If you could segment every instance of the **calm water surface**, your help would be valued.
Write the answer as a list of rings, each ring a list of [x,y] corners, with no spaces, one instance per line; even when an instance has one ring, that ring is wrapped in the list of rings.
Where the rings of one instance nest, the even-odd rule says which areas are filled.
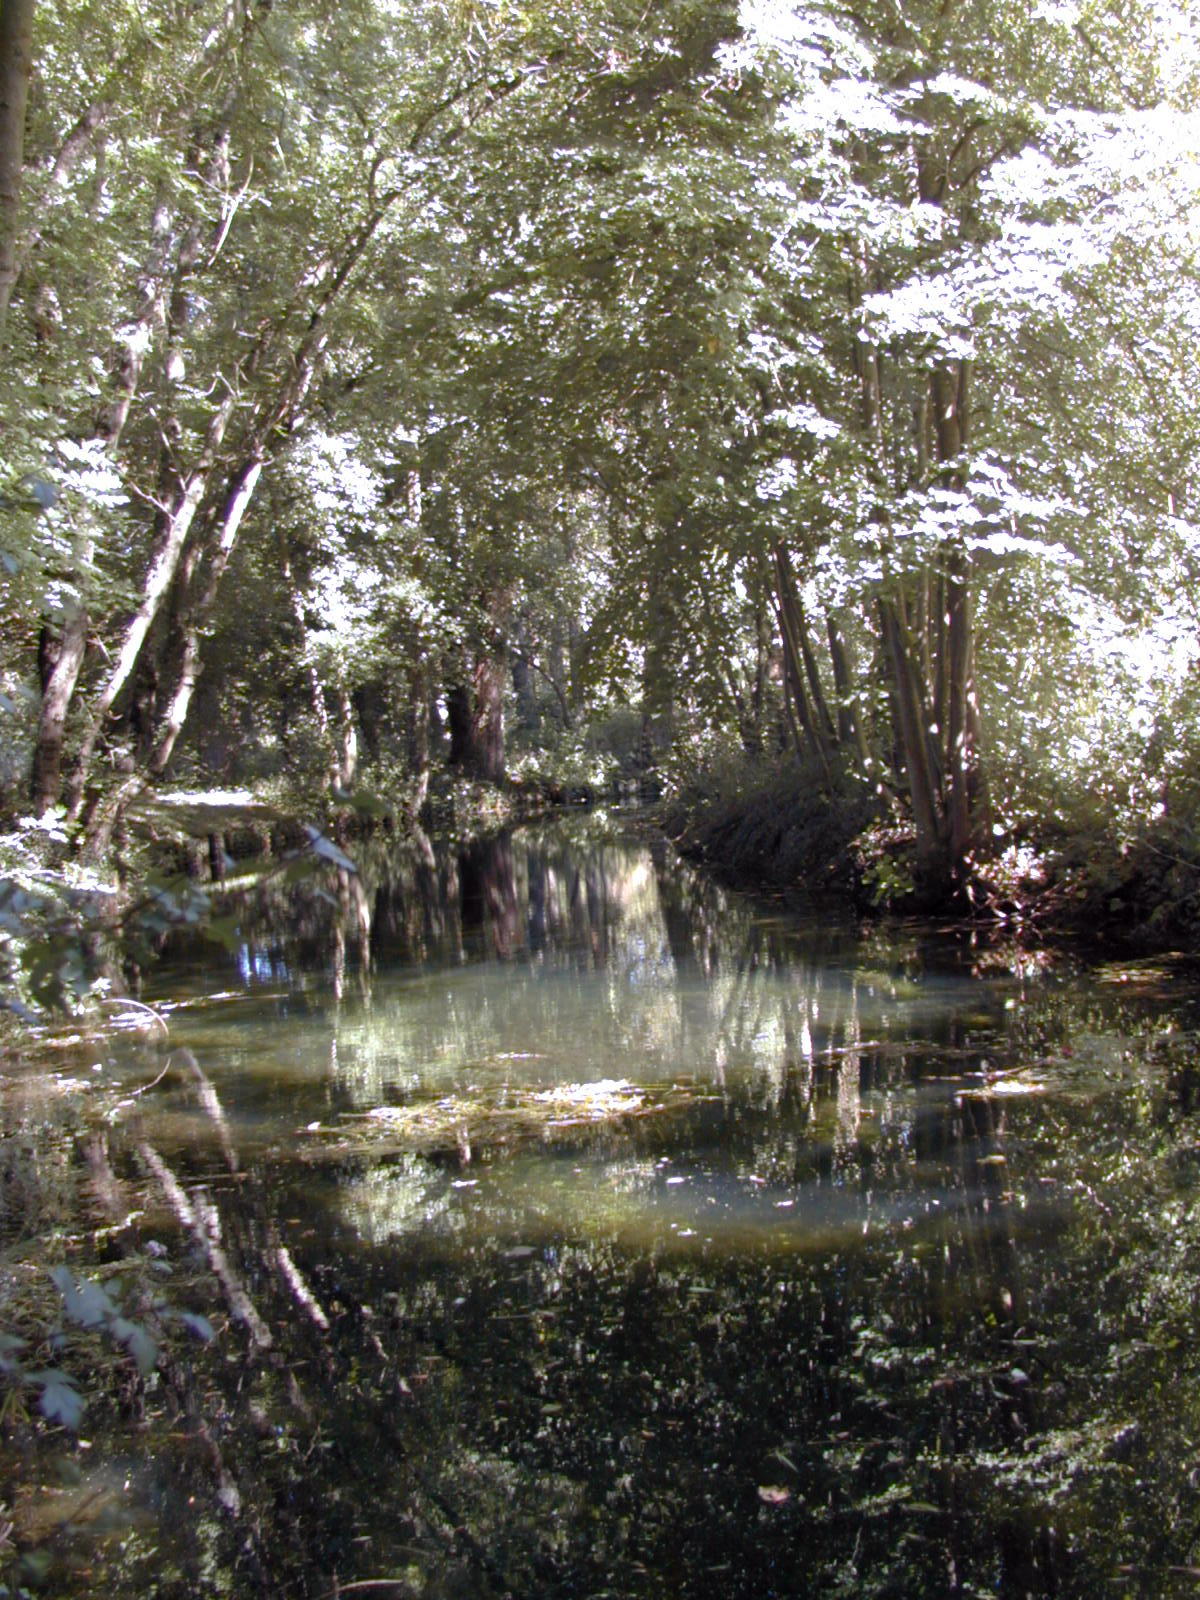
[[[113,1160],[143,1172],[148,1148],[190,1204],[208,1205],[228,1268],[253,1309],[200,1358],[212,1434],[239,1502],[171,1551],[130,1533],[101,1574],[113,1593],[290,1595],[675,1596],[1195,1594],[1200,1563],[1200,1399],[1195,1295],[1200,1267],[1200,1130],[1192,1107],[1197,985],[1183,964],[1106,968],[994,952],[952,933],[916,926],[866,934],[837,914],[802,914],[739,896],[596,817],[455,850],[426,848],[363,863],[360,877],[241,908],[233,946],[172,951],[142,991],[169,1019],[170,1043],[115,1044],[103,1070],[133,1087],[171,1066],[114,1135]],[[143,1224],[179,1261],[190,1249],[178,1202],[157,1199]],[[168,1521],[197,1485],[182,1469],[153,1489]]]

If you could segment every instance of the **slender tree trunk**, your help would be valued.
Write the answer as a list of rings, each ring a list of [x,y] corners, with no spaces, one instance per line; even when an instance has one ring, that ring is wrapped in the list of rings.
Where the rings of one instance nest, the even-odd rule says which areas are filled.
[[[947,612],[948,600],[946,578],[941,571],[927,575],[927,677],[930,687],[933,725],[944,734],[947,724],[949,686],[947,640]]]
[[[573,615],[564,625],[558,618],[553,622],[547,643],[546,678],[553,688],[560,707],[563,728],[574,727],[574,713],[572,709],[573,688],[577,680],[577,666],[582,634]]]
[[[140,603],[129,623],[108,676],[94,704],[72,773],[68,806],[69,814],[78,816],[95,747],[108,714],[135,667],[151,627],[159,613],[178,570],[185,545],[197,513],[211,485],[216,456],[234,408],[234,394],[230,390],[211,419],[203,457],[181,485],[174,507],[161,518],[155,551],[143,581]]]
[[[211,611],[222,578],[262,470],[262,462],[250,462],[234,477],[220,517],[216,520],[216,541],[206,571],[193,556],[186,565],[189,577],[202,585],[198,592],[184,592],[172,626],[166,656],[172,664],[172,680],[166,707],[145,731],[146,754],[115,792],[89,811],[85,826],[85,853],[94,859],[102,856],[125,807],[146,787],[149,779],[163,774],[185,722],[199,669],[200,630]]]
[[[334,689],[334,697],[337,710],[336,765],[333,775],[334,786],[347,791],[353,786],[357,774],[359,753],[358,748],[358,731],[353,699],[340,674]]]
[[[165,333],[164,370],[170,375],[172,358],[180,359],[179,332],[185,317],[187,285],[194,275],[204,245],[205,225],[197,218],[178,220],[161,185],[150,221],[151,254],[139,281],[139,306],[121,340],[113,390],[97,425],[108,454],[115,454],[139,388],[146,354],[155,333]],[[235,404],[234,386],[227,384],[224,398],[212,417],[199,465],[181,485],[165,466],[170,454],[164,449],[160,502],[175,502],[173,511],[160,514],[155,554],[144,583],[141,601],[86,726],[67,787],[67,814],[78,818],[95,747],[113,703],[134,670],[144,644],[173,579],[192,522],[203,499],[213,465]],[[84,656],[72,638],[53,698],[45,706],[35,762],[34,802],[43,810],[57,799],[62,761],[62,730]],[[228,147],[235,88],[222,110],[216,127],[194,138],[189,159],[214,189],[228,188]],[[61,151],[53,173],[63,182],[84,144],[105,121],[110,108],[98,104],[85,113]],[[230,6],[225,21],[245,45],[252,34],[251,19]],[[84,572],[94,557],[94,539],[89,538],[76,565]],[[213,37],[215,47],[222,50],[233,35],[219,30]],[[75,627],[87,632],[86,610],[81,606],[81,616]],[[257,349],[245,366],[253,368]]]
[[[80,600],[73,607],[62,625],[57,644],[55,663],[43,690],[34,750],[30,797],[34,815],[41,817],[59,802],[67,720],[79,674],[86,654],[88,621],[86,609]]]
[[[32,32],[35,0],[0,0],[0,346],[4,344],[8,311],[18,275],[21,183],[24,164],[24,139],[29,86],[33,65]]]
[[[938,784],[931,761],[926,719],[906,628],[894,601],[885,598],[880,600],[880,617],[895,689],[899,736],[908,780],[917,838],[917,865],[922,888],[935,888],[942,876],[944,846],[938,806]]]
[[[790,563],[782,546],[776,546],[773,553],[775,603],[784,653],[785,683],[790,689],[790,700],[794,709],[795,721],[803,731],[809,752],[820,761],[828,784],[832,785],[832,729],[823,699],[815,703],[809,700],[815,673],[806,669],[806,657],[811,660],[811,647],[807,641],[805,621]]]
[[[521,644],[515,643],[510,652],[510,668],[521,728],[529,732],[536,732],[541,721],[529,658]]]
[[[151,215],[151,254],[139,283],[140,304],[121,344],[112,394],[98,422],[98,435],[110,455],[115,453],[136,396],[153,331],[167,320],[167,277],[174,217],[161,192]],[[85,656],[89,620],[82,592],[75,610],[64,626],[59,665],[44,695],[36,742],[31,788],[33,805],[39,815],[59,801],[66,721]],[[96,740],[116,694],[129,676],[161,600],[161,594],[143,617],[144,602],[131,626],[140,637],[131,655],[124,649],[110,678],[84,732],[82,749],[77,754],[67,796],[68,814],[78,817]],[[106,107],[96,106],[80,121],[56,162],[54,177],[63,181],[83,144],[105,119]],[[95,556],[95,537],[85,529],[76,552],[76,570],[83,576]],[[185,522],[175,553],[176,561],[187,529]],[[186,521],[195,513],[193,504]]]
[[[262,470],[262,462],[251,462],[235,475],[222,512],[216,523],[216,542],[207,569],[201,569],[197,559],[188,560],[188,577],[201,585],[198,594],[189,582],[172,625],[166,656],[172,665],[172,681],[165,710],[155,716],[145,731],[146,754],[113,793],[91,808],[85,822],[85,856],[96,860],[102,857],[124,810],[149,783],[164,772],[186,720],[199,669],[200,630],[213,607],[222,578]]]
[[[560,724],[563,729],[571,729],[574,725],[574,719],[568,695],[562,681],[562,675],[555,672],[553,660],[550,667],[544,667],[535,659],[532,664],[533,668],[550,687],[558,703]]]
[[[968,662],[968,685],[966,709],[968,746],[974,757],[968,775],[968,784],[976,848],[991,849],[993,835],[991,801],[986,769],[980,753],[982,742],[979,702],[975,679],[974,656],[974,635],[972,635],[972,645]]]
[[[503,701],[504,663],[500,658],[485,656],[476,663],[472,676],[472,683],[476,713],[476,741],[480,776],[492,782],[502,782],[505,772],[505,725]]]
[[[761,755],[764,749],[766,730],[765,722],[772,647],[772,632],[769,605],[761,586],[756,586],[754,605],[755,635],[755,665],[750,696],[751,721],[749,735],[743,738],[744,745],[751,757]]]
[[[832,782],[829,753],[823,741],[819,725],[810,705],[793,620],[789,617],[786,606],[777,598],[777,614],[783,647],[785,694],[789,720],[798,754],[818,760],[823,767],[827,781]]]
[[[806,678],[810,689],[815,716],[826,748],[830,749],[838,742],[835,727],[825,696],[817,660],[810,636],[807,618],[798,593],[795,598],[795,618]]]
[[[431,771],[431,697],[428,670],[420,660],[415,668],[409,687],[409,702],[406,718],[406,751],[408,767],[412,782],[408,804],[409,815],[413,817],[418,815],[427,797]]]
[[[859,774],[866,779],[870,775],[871,758],[861,711],[858,705],[849,647],[837,618],[831,611],[826,618],[826,628],[837,702],[839,743],[847,750],[852,751]]]
[[[378,762],[383,750],[383,728],[394,724],[390,714],[395,693],[390,684],[386,686],[378,679],[373,679],[356,687],[351,694],[355,724],[369,760]]]
[[[702,571],[697,573],[698,587],[704,620],[710,645],[716,647],[713,678],[723,694],[734,722],[738,728],[743,747],[749,752],[749,715],[737,668],[720,648],[722,630],[716,616],[707,577]]]
[[[217,537],[197,594],[185,598],[182,625],[182,647],[174,683],[149,765],[150,772],[157,777],[165,770],[186,720],[199,669],[201,629],[211,615],[224,574],[236,543],[245,514],[254,496],[263,468],[262,460],[252,460],[233,476],[222,512],[216,523]]]
[[[961,877],[975,845],[972,772],[975,766],[975,754],[968,716],[968,700],[973,691],[970,679],[971,647],[971,598],[967,572],[967,558],[964,553],[955,563],[955,570],[947,581],[947,725],[946,729],[947,807],[952,868],[956,877]]]
[[[80,815],[86,783],[105,718],[132,673],[176,573],[191,526],[211,492],[221,494],[220,452],[239,392],[245,390],[279,341],[279,330],[266,324],[235,371],[217,377],[224,396],[212,415],[200,461],[180,484],[169,513],[165,514],[139,606],[129,623],[117,657],[89,719],[67,789],[70,815]],[[385,197],[347,235],[311,309],[303,332],[291,350],[279,384],[262,392],[244,421],[234,459],[263,461],[267,443],[301,412],[325,352],[327,318],[397,197],[396,191]],[[64,670],[62,681],[46,712],[45,758],[40,764],[37,789],[42,796],[58,790],[55,775],[62,764],[62,733],[76,681]],[[224,161],[223,132],[219,130],[214,148],[217,163]],[[189,688],[178,701],[185,714],[190,697]],[[238,496],[236,476],[229,481],[234,499]],[[115,424],[123,428],[126,406]],[[218,574],[225,564],[218,558]]]
[[[946,807],[951,878],[960,883],[969,875],[971,856],[986,843],[977,824],[974,802],[980,788],[975,731],[978,713],[971,673],[974,653],[970,555],[959,540],[947,543],[945,555],[945,623],[944,642]],[[938,460],[945,464],[945,482],[959,488],[962,480],[958,461],[969,440],[969,364],[961,361],[956,369],[941,365],[933,370],[930,384]]]
[[[293,610],[301,629],[300,638],[300,648],[305,661],[305,674],[310,708],[317,731],[319,744],[328,774],[334,770],[333,738],[323,684],[315,663],[310,657],[307,639],[307,630],[303,622],[303,610],[300,596],[296,593],[293,597]]]
[[[43,682],[43,697],[34,751],[31,798],[35,813],[41,816],[60,799],[66,720],[85,658],[89,620],[84,594],[85,574],[95,555],[96,536],[83,519],[73,560],[80,592],[70,613],[62,625],[53,674]],[[152,253],[140,283],[140,306],[116,361],[113,390],[98,420],[97,434],[110,457],[115,454],[137,393],[152,331],[164,314],[165,274],[171,219],[166,203],[159,198],[151,222]]]

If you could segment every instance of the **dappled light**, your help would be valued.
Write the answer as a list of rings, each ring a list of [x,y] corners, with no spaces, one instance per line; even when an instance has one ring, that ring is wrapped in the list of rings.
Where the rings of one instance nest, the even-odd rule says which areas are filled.
[[[440,1600],[1191,1595],[1200,1566],[1196,1487],[1200,978],[1200,9],[1196,0],[398,0],[0,0],[0,1599]]]

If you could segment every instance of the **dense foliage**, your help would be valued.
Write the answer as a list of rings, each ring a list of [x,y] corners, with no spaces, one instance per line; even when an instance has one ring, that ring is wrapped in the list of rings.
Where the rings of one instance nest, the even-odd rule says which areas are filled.
[[[350,9],[242,1],[96,9],[73,0],[5,0],[0,7],[0,446],[4,812],[64,822],[68,838],[102,855],[132,802],[165,779],[343,793],[360,780],[416,809],[440,765],[492,781],[527,768],[576,778],[797,759],[815,778],[807,803],[869,816],[894,849],[879,884],[942,896],[1029,873],[1035,851],[1081,836],[1192,861],[1200,732],[1194,700],[1196,201],[1195,23],[1187,7],[976,0],[906,6],[660,4],[355,0]]]

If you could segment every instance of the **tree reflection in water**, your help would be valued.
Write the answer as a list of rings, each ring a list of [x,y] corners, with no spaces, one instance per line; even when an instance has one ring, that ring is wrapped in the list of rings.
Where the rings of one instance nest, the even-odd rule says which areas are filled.
[[[1013,1595],[1188,1592],[1200,1519],[1187,1472],[1200,1422],[1192,1317],[1200,1261],[1188,983],[1176,981],[1171,999],[1060,970],[1042,979],[929,929],[860,933],[844,920],[791,916],[732,895],[662,852],[614,839],[592,822],[574,839],[554,828],[448,852],[418,846],[399,865],[364,858],[360,896],[287,907],[288,924],[246,911],[246,946],[272,952],[273,981],[259,999],[230,972],[208,971],[206,985],[238,994],[176,1011],[171,1028],[199,1065],[138,1115],[187,1195],[206,1184],[226,1257],[275,1339],[270,1358],[239,1364],[237,1326],[201,1364],[221,1459],[236,1463],[242,1519],[175,1555],[194,1592],[258,1592],[250,1544],[281,1594],[314,1596],[357,1581],[394,1579],[397,1593],[428,1595]],[[604,1081],[660,1100],[592,1120],[561,1113],[588,1096],[538,1097]],[[424,1116],[421,1143],[403,1150],[377,1108]],[[221,1154],[199,1081],[218,1097],[237,1162]],[[159,1493],[167,1504],[197,1482],[166,1454]],[[157,980],[179,999],[192,981],[181,964]],[[116,1562],[107,1593],[134,1593]],[[113,1142],[118,1182],[134,1170]]]

